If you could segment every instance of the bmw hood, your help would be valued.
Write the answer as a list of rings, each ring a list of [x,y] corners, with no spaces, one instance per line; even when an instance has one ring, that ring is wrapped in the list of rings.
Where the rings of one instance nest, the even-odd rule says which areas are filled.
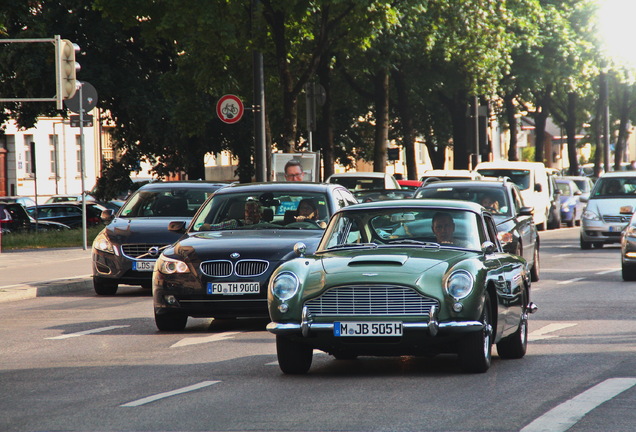
[[[262,259],[270,261],[286,260],[297,256],[292,249],[297,242],[303,242],[307,247],[307,253],[314,253],[322,236],[323,230],[237,230],[235,231],[210,231],[193,234],[174,245],[174,250],[165,250],[166,255],[174,254],[195,261],[203,261],[213,259],[226,259],[232,254],[238,254],[244,258]]]
[[[106,226],[105,230],[112,242],[118,244],[144,243],[161,244],[171,244],[177,241],[183,234],[168,231],[168,224],[172,221],[184,221],[189,223],[190,218],[154,218],[114,218],[110,224]]]

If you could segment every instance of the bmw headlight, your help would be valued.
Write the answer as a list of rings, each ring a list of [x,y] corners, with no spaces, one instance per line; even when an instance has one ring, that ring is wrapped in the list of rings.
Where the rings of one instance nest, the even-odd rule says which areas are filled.
[[[116,253],[115,248],[109,239],[104,229],[96,236],[93,242],[92,246],[94,249],[108,253],[114,254]]]
[[[183,261],[171,258],[165,257],[164,255],[160,255],[155,265],[157,270],[161,273],[165,274],[186,273],[190,271],[187,264]]]
[[[593,212],[589,210],[586,210],[582,215],[582,219],[593,221],[601,221],[601,220],[600,216]]]
[[[291,298],[297,293],[299,286],[299,282],[298,278],[294,273],[288,272],[280,272],[271,283],[271,291],[274,296],[283,301],[287,300]]]
[[[457,300],[462,299],[468,296],[471,292],[473,288],[474,280],[472,274],[467,271],[463,270],[459,270],[454,272],[453,272],[447,280],[445,286],[446,290],[450,296]]]

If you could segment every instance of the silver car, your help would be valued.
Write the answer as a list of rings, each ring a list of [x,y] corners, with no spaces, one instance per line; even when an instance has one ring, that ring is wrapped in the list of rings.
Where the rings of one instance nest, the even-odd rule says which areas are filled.
[[[596,183],[591,193],[582,217],[580,236],[580,243],[581,249],[600,248],[605,244],[621,243],[621,233],[628,223],[636,207],[636,172],[623,172],[604,173]]]
[[[621,238],[621,260],[622,276],[624,281],[636,281],[636,212],[632,217],[627,227],[622,231]]]

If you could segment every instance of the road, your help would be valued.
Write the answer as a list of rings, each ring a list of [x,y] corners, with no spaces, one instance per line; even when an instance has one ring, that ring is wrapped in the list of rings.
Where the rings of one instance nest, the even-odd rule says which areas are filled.
[[[541,280],[533,284],[532,300],[539,304],[539,311],[531,316],[528,354],[522,360],[500,360],[494,351],[492,368],[485,374],[463,374],[454,356],[383,358],[366,357],[343,362],[316,351],[313,367],[307,376],[283,376],[277,366],[273,336],[264,331],[265,320],[218,321],[191,318],[184,333],[159,333],[154,326],[151,297],[147,291],[131,287],[114,297],[97,297],[89,290],[3,303],[0,318],[3,342],[0,354],[0,422],[1,431],[79,430],[84,431],[459,431],[636,431],[636,322],[633,311],[636,300],[636,285],[621,280],[619,248],[615,246],[583,251],[578,247],[578,228],[541,232]]]

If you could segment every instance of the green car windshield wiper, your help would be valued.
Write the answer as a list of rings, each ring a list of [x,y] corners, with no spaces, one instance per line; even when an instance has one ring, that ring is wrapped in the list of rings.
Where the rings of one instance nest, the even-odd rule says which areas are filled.
[[[394,239],[396,240],[391,240],[386,243],[389,245],[400,244],[409,245],[413,245],[429,247],[435,247],[439,248],[441,244],[434,242],[430,242],[411,239]]]
[[[327,250],[343,249],[352,248],[377,248],[379,244],[373,243],[345,243],[343,244],[339,244],[328,248]]]

